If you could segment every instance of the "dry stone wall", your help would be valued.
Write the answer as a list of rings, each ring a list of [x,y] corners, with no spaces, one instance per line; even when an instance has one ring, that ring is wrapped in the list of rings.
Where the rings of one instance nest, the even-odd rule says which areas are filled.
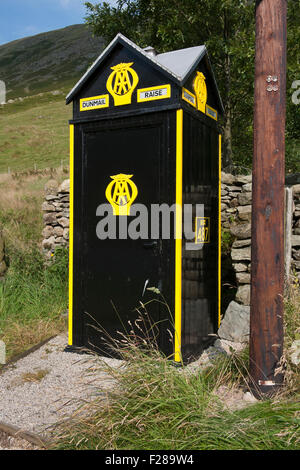
[[[252,198],[252,176],[235,176],[228,174],[222,173],[221,198],[221,218],[223,228],[229,230],[234,239],[231,249],[231,258],[235,272],[238,289],[236,296],[236,301],[241,304],[250,305],[250,283],[251,261],[251,220]],[[300,279],[300,183],[290,188],[292,194],[290,218],[286,217],[286,224],[292,225],[286,228],[286,234],[290,239],[285,241],[289,251],[288,255],[291,261],[288,267],[289,273],[291,269],[293,279]],[[286,212],[288,208],[286,204]]]
[[[42,247],[46,257],[50,258],[58,246],[67,246],[69,241],[69,210],[70,206],[69,199],[69,186],[70,188],[69,180],[65,180],[60,186],[55,180],[50,180],[45,187],[45,201],[42,206],[44,223],[45,225],[42,233],[43,237]]]
[[[238,176],[222,173],[221,182],[221,221],[223,229],[227,229],[231,234],[234,239],[231,250],[231,256],[233,268],[236,276],[236,282],[238,287],[236,297],[236,301],[245,305],[250,305],[250,279],[251,257],[251,214],[252,192],[252,178],[250,175],[242,176]]]

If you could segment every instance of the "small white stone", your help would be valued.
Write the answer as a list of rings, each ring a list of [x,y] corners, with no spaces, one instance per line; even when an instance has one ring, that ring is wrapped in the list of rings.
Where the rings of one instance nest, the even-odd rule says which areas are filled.
[[[70,179],[66,179],[68,180],[64,180],[61,185],[60,185],[58,189],[58,193],[69,193],[70,189]]]
[[[294,365],[299,365],[300,363],[300,340],[295,340],[292,344],[291,349],[290,347],[291,356],[291,360]]]
[[[0,341],[0,364],[6,364],[6,347],[5,343],[1,340]]]
[[[254,403],[258,401],[248,390],[247,393],[246,391],[243,397],[243,400],[249,403]]]

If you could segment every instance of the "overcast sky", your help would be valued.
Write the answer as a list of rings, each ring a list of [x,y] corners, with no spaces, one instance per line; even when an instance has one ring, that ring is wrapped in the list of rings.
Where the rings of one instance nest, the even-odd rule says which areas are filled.
[[[0,0],[0,44],[2,44],[25,37],[75,24],[83,23],[86,10],[84,4],[86,0]],[[100,3],[100,0],[88,0],[92,3]],[[114,4],[116,0],[105,0],[109,3]]]

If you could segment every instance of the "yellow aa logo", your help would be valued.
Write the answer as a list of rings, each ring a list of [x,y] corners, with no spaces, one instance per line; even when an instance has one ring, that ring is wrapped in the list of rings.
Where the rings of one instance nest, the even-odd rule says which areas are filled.
[[[114,71],[110,75],[107,81],[106,86],[109,92],[113,97],[115,106],[130,104],[132,98],[132,94],[137,85],[139,81],[138,75],[132,67],[133,63],[122,63],[110,68]]]
[[[194,81],[193,85],[197,99],[197,109],[203,112],[204,113],[206,113],[207,91],[207,89],[205,81],[205,77],[203,73],[201,72],[197,72],[197,75]]]
[[[130,208],[134,200],[136,199],[138,192],[137,188],[135,184],[131,179],[133,175],[117,174],[119,175],[111,176],[112,180],[107,187],[106,192],[106,197],[112,206],[113,208],[113,214],[119,216],[126,215],[130,215]]]

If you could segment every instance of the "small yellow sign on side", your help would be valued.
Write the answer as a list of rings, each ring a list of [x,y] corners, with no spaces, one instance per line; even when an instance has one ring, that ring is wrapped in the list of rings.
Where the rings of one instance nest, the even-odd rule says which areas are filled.
[[[218,119],[218,114],[216,110],[208,105],[206,105],[206,114],[213,119],[217,121]]]
[[[208,217],[196,217],[195,228],[195,242],[196,244],[205,243],[209,243],[210,241],[210,218]]]
[[[196,96],[190,92],[185,88],[182,88],[182,99],[189,103],[191,105],[196,108],[197,107]]]

